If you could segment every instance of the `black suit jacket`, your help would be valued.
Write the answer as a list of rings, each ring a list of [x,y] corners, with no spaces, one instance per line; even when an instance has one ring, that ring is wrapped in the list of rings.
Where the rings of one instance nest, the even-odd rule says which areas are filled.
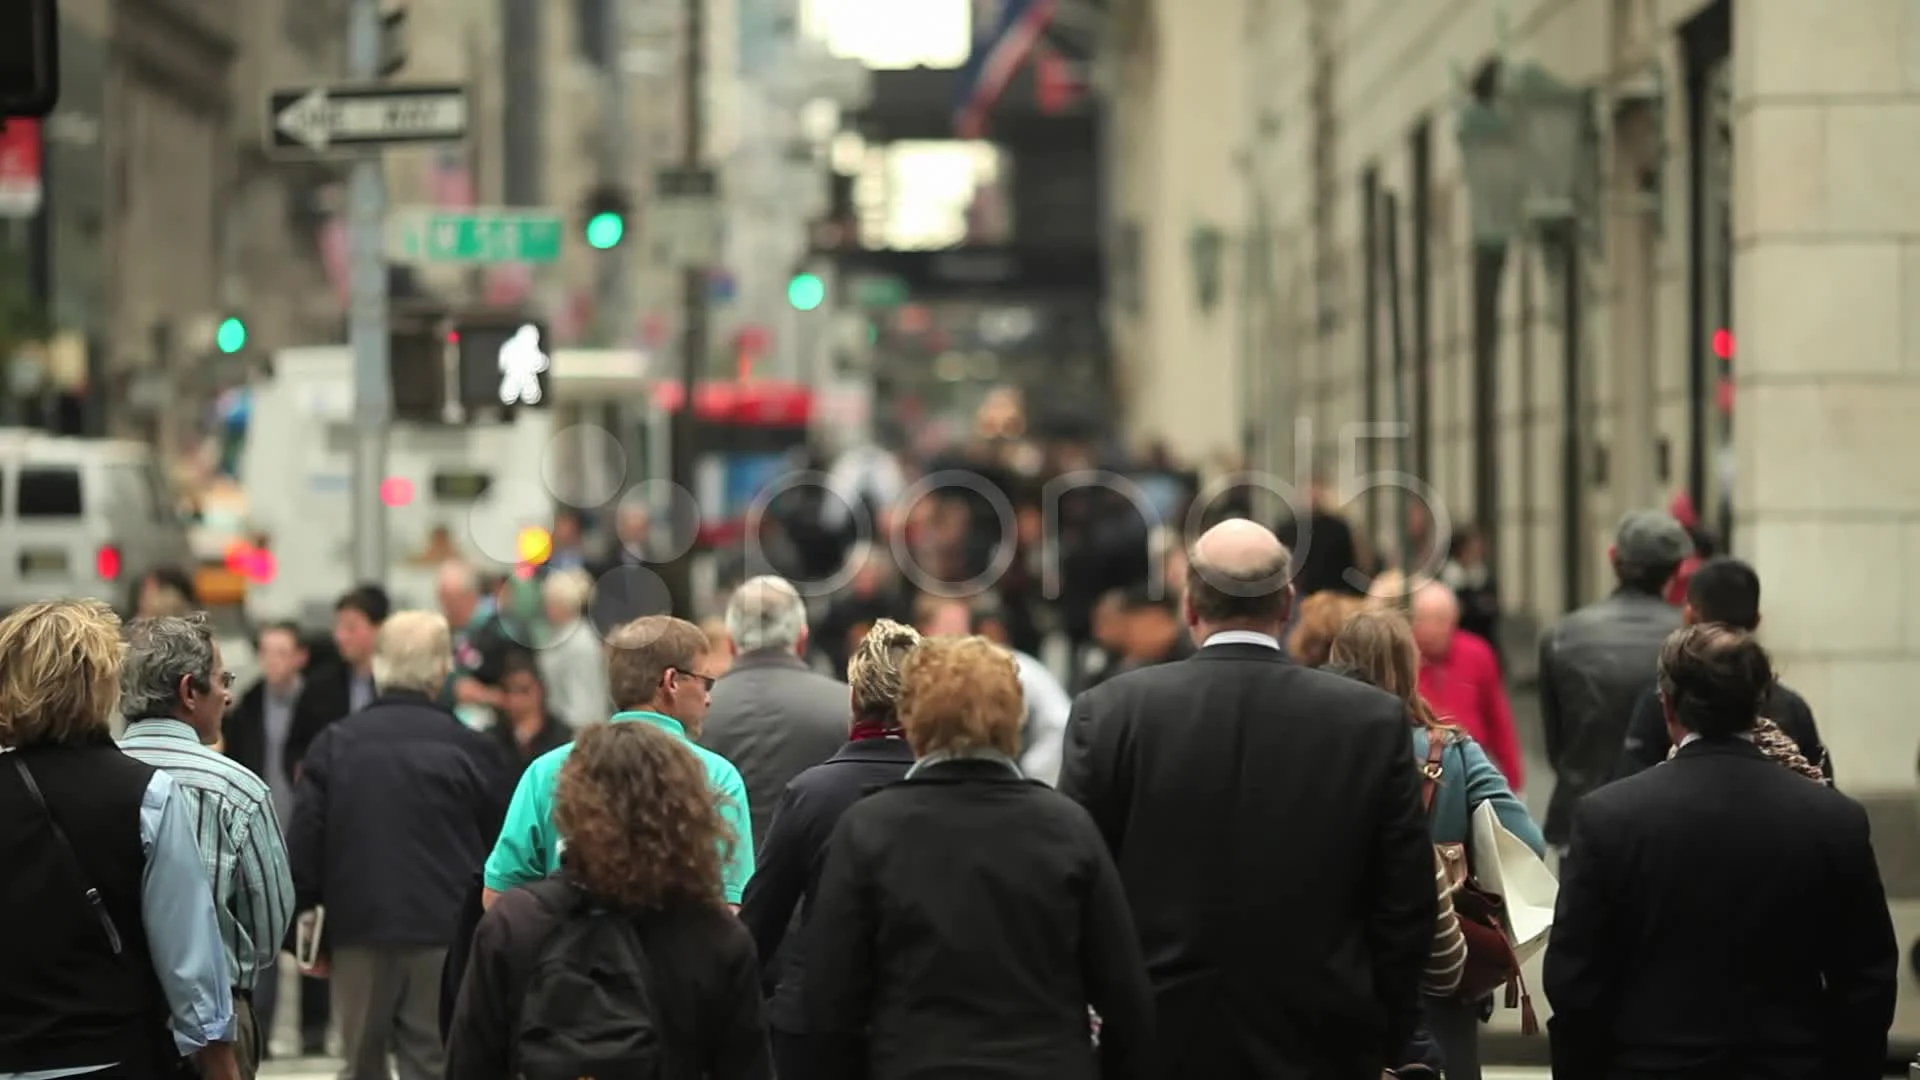
[[[1615,772],[1616,779],[1636,774],[1666,761],[1672,746],[1657,688],[1651,685],[1637,702],[1629,720],[1625,741]],[[1822,769],[1830,786],[1835,782],[1831,758],[1820,736],[1810,706],[1803,697],[1784,684],[1775,683],[1760,713],[1795,741],[1804,757]]]
[[[294,705],[292,721],[282,752],[284,774],[291,779],[314,739],[328,726],[348,714],[350,698],[345,672],[329,665],[313,672],[306,679]],[[223,724],[224,750],[230,758],[263,778],[266,774],[266,739],[264,723],[264,681],[256,681],[240,698]]]
[[[1431,946],[1435,901],[1431,850],[1403,703],[1374,687],[1297,665],[1276,649],[1255,643],[1206,646],[1188,660],[1128,672],[1080,696],[1070,720],[1060,789],[1085,804],[1115,854],[1156,993],[1158,1051],[1153,1075],[1170,1080],[1376,1080],[1386,1065],[1397,1064],[1417,1025],[1420,975]]]
[[[801,773],[784,788],[764,844],[756,844],[757,863],[742,900],[738,916],[755,938],[765,983],[773,988],[768,1010],[769,1026],[788,1034],[804,1034],[807,1030],[803,992],[807,929],[830,838],[844,812],[870,792],[901,780],[914,762],[913,751],[903,738],[850,741],[828,760]]]
[[[1863,1080],[1881,1075],[1897,990],[1898,953],[1863,808],[1849,799],[1773,762],[1747,741],[1733,739],[1690,743],[1669,763],[1606,786],[1578,804],[1545,961],[1544,987],[1553,1008],[1551,1050],[1557,1080],[1718,1080]]]

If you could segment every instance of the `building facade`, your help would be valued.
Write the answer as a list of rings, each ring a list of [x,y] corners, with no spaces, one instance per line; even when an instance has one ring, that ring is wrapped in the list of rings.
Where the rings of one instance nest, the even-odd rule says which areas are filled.
[[[1905,171],[1878,165],[1920,120],[1920,51],[1899,28],[1915,17],[1899,0],[1830,5],[1708,0],[1521,0],[1509,3],[1217,0],[1202,4],[1141,0],[1121,10],[1113,254],[1138,265],[1136,306],[1117,305],[1132,427],[1194,455],[1234,433],[1250,464],[1293,479],[1314,459],[1331,466],[1373,534],[1392,545],[1394,495],[1366,487],[1367,474],[1401,467],[1428,486],[1444,517],[1488,532],[1509,607],[1538,624],[1606,592],[1609,535],[1620,513],[1685,496],[1767,580],[1768,640],[1789,679],[1818,705],[1848,786],[1911,789],[1914,736],[1899,690],[1920,667],[1920,628],[1905,616],[1903,577],[1920,542],[1920,487],[1874,464],[1910,441],[1907,408],[1920,394],[1920,220]],[[1466,104],[1528,63],[1588,92],[1593,126],[1582,152],[1577,228],[1490,244],[1477,233],[1457,130]],[[1206,226],[1223,234],[1212,308],[1201,282]],[[1406,419],[1411,428],[1401,441],[1363,439],[1367,426]]]

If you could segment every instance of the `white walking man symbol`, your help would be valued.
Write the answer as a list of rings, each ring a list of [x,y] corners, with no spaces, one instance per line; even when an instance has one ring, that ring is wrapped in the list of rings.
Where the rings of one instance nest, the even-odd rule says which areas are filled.
[[[550,358],[541,346],[541,335],[537,326],[522,325],[500,348],[498,358],[500,374],[499,398],[503,405],[523,404],[538,405],[543,395],[538,375],[549,370]]]

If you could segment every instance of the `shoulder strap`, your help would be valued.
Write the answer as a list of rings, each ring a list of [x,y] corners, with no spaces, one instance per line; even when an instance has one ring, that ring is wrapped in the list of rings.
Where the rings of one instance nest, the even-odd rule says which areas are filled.
[[[90,907],[101,926],[114,956],[119,958],[124,950],[122,940],[100,893],[90,882],[76,851],[48,806],[30,770],[17,752],[7,754],[31,798],[47,822],[75,879],[79,882]]]
[[[1436,731],[1430,728],[1428,732],[1428,751],[1422,767],[1422,808],[1430,815],[1439,784],[1444,774],[1442,762],[1446,750],[1451,740],[1445,733]]]

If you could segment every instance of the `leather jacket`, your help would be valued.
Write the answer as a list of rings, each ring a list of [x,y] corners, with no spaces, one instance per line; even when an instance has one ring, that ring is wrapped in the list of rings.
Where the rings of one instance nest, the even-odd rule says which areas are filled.
[[[1566,844],[1574,806],[1580,798],[1609,780],[1624,743],[1628,723],[1639,697],[1654,683],[1659,652],[1666,637],[1681,625],[1681,611],[1658,596],[1623,588],[1607,598],[1570,613],[1543,634],[1539,649],[1539,687],[1546,754],[1557,779],[1543,830],[1550,845]]]

